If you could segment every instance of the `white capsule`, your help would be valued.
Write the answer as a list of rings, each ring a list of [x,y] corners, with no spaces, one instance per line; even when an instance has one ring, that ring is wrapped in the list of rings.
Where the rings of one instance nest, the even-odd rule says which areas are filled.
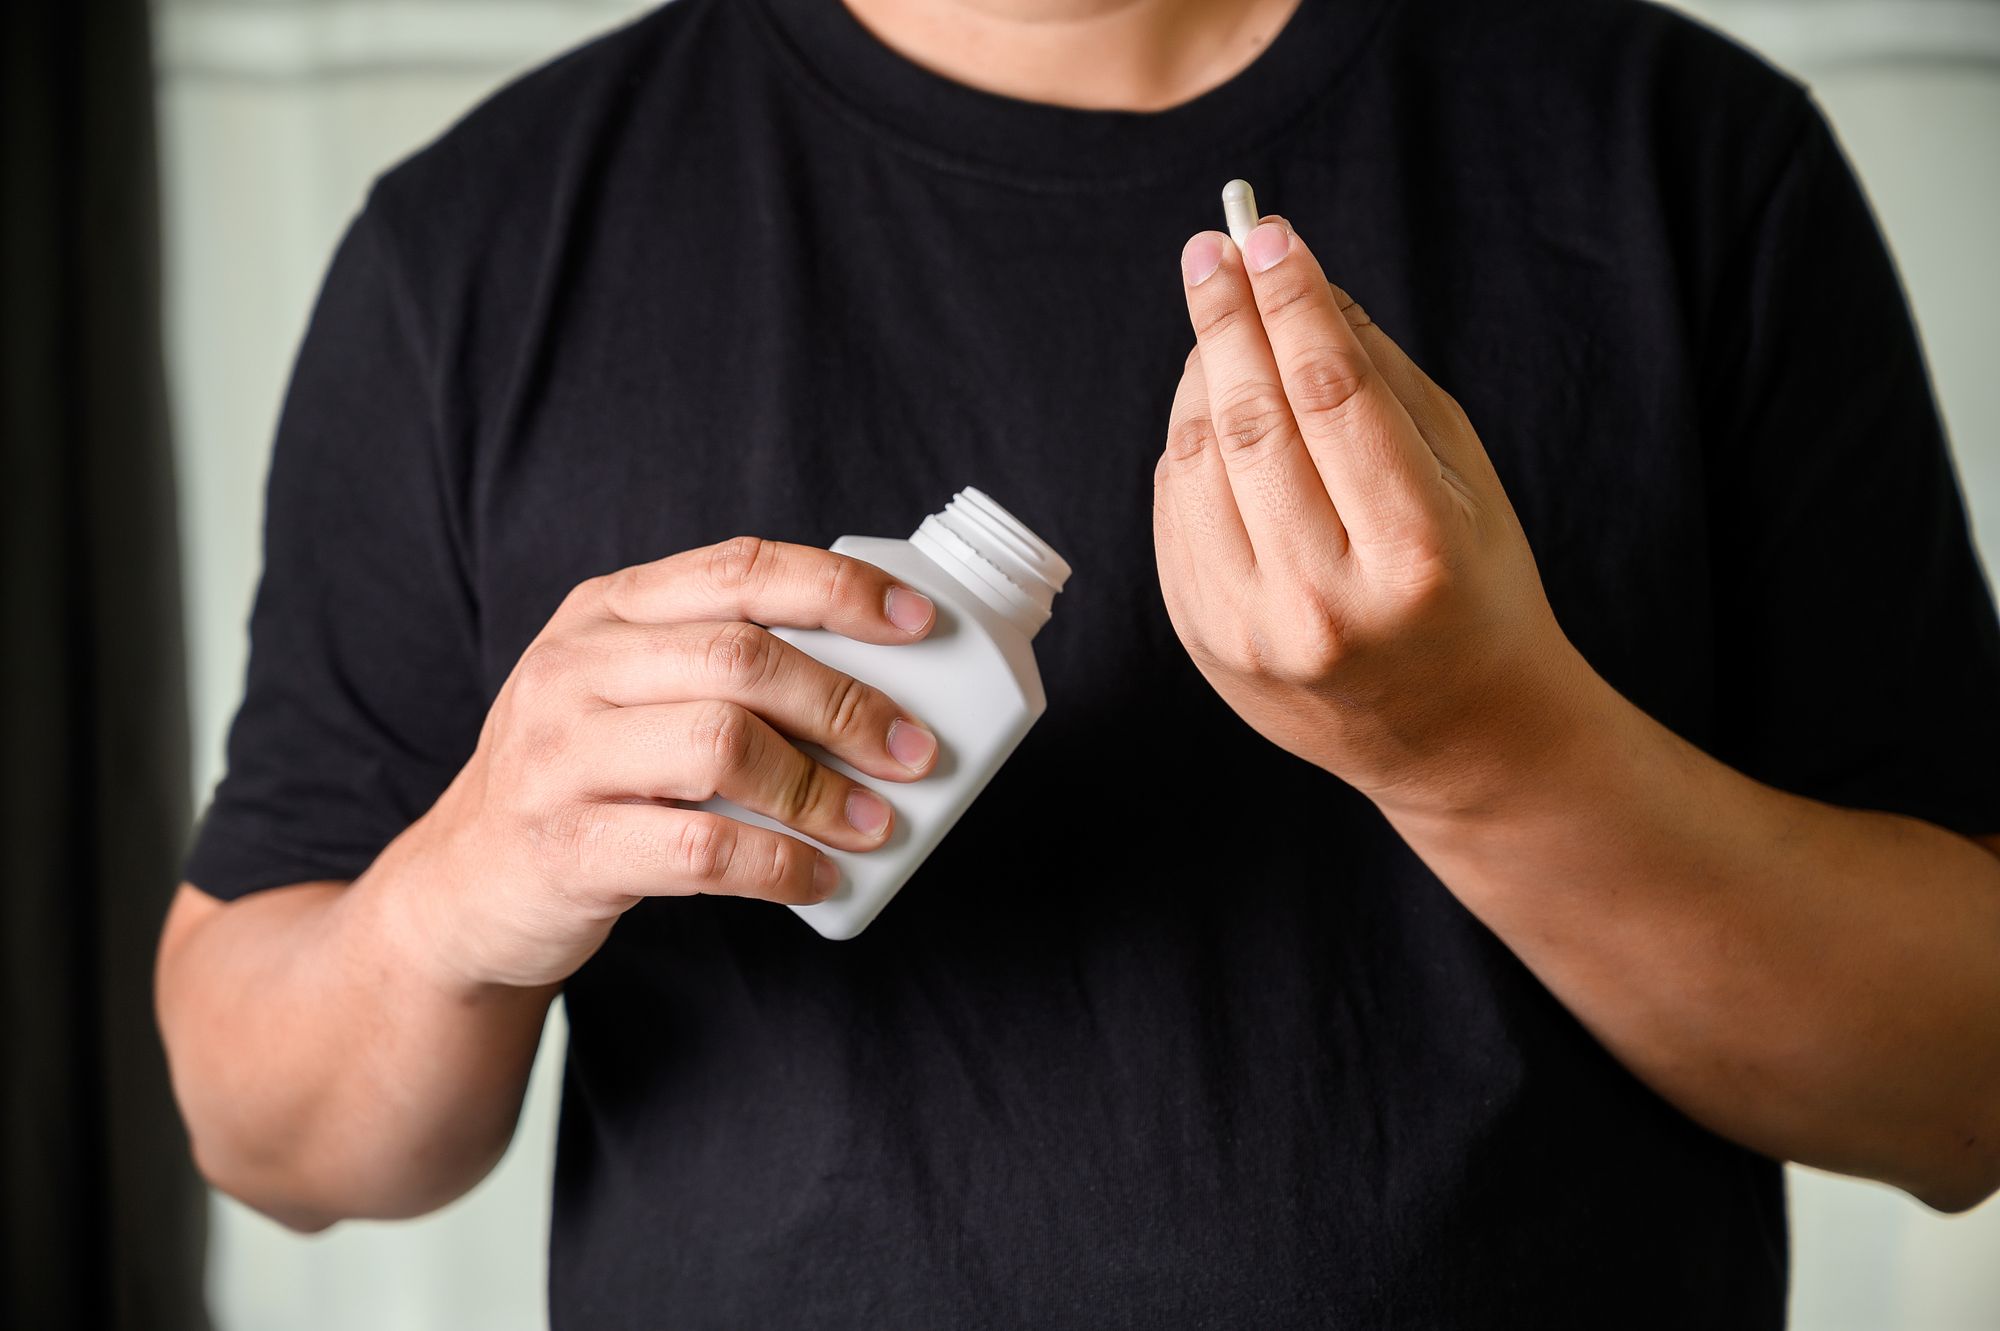
[[[1227,183],[1222,192],[1222,198],[1225,220],[1228,231],[1236,245],[1241,248],[1258,222],[1259,215],[1253,190],[1247,181],[1235,179]]]

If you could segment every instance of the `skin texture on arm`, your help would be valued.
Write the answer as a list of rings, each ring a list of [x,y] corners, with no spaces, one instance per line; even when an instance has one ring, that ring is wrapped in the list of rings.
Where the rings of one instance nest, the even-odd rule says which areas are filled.
[[[314,1231],[347,1217],[396,1218],[429,1212],[466,1191],[497,1163],[511,1139],[548,1007],[558,985],[523,988],[465,983],[416,945],[402,896],[423,872],[424,835],[400,839],[354,884],[312,883],[274,889],[226,905],[184,883],[171,908],[158,952],[157,1004],[175,1086],[198,1166],[212,1184],[295,1229]]]
[[[1987,845],[1910,818],[1837,808],[1766,787],[1705,755],[1644,715],[1593,672],[1556,625],[1520,525],[1464,411],[1334,286],[1289,226],[1270,218],[1238,249],[1218,232],[1196,235],[1182,256],[1196,347],[1187,364],[1156,474],[1155,533],[1163,597],[1185,647],[1217,692],[1260,734],[1366,793],[1408,843],[1612,1053],[1663,1097],[1715,1132],[1772,1156],[1884,1180],[1945,1211],[1972,1206],[2000,1186],[2000,863]]]
[[[1450,812],[1384,806],[1392,824],[1474,913],[1494,929],[1616,1057],[1698,1122],[1766,1154],[1893,1183],[1942,1211],[1970,1208],[1995,1190],[1995,1088],[2000,1075],[2000,861],[1981,844],[1911,818],[1837,808],[1763,786],[1701,753],[1603,687],[1565,728],[1569,737],[1529,779],[1479,809]]]
[[[1390,822],[1472,911],[1494,930],[1605,1046],[1647,1083],[1703,1125],[1769,1155],[1893,1183],[1941,1211],[1969,1209],[2000,1186],[2000,857],[1986,846],[1912,818],[1844,809],[1774,790],[1704,755],[1598,682],[1545,765],[1480,808],[1447,812],[1385,804]]]

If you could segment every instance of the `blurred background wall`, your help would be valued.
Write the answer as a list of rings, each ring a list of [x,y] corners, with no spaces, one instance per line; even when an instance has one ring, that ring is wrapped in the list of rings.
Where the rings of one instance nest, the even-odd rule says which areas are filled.
[[[167,344],[180,472],[196,791],[202,800],[220,772],[222,735],[240,690],[268,446],[290,361],[333,244],[375,173],[432,137],[500,81],[648,7],[633,0],[156,0],[167,277]],[[1737,37],[1811,83],[1865,182],[1910,290],[1991,572],[2000,567],[2000,377],[1990,366],[2000,333],[2000,4],[1984,0],[1687,0],[1679,6]],[[350,1223],[311,1239],[297,1237],[225,1199],[215,1199],[209,1289],[220,1331],[397,1331],[457,1327],[520,1331],[542,1328],[548,1188],[562,1045],[559,1010],[537,1067],[522,1126],[505,1164],[473,1194],[434,1217],[393,1225]],[[2000,1326],[2000,1203],[1947,1219],[1886,1188],[1793,1169],[1794,1326],[1802,1331],[1970,1331]]]

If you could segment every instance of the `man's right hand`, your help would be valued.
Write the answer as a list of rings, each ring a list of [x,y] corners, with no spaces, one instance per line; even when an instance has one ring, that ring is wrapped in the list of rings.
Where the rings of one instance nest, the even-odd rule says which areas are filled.
[[[882,645],[915,642],[930,632],[935,608],[875,566],[817,548],[741,538],[593,579],[574,590],[524,653],[495,698],[472,756],[431,810],[396,837],[356,880],[300,882],[224,903],[184,883],[162,930],[156,981],[159,1021],[197,1164],[215,1186],[295,1228],[313,1231],[341,1218],[421,1215],[460,1195],[488,1172],[510,1140],[549,1005],[561,983],[599,947],[620,914],[644,897],[710,891],[798,904],[817,900],[817,848],[786,834],[683,805],[719,795],[836,849],[869,850],[887,839],[891,814],[878,798],[788,743],[809,740],[870,778],[911,781],[934,766],[936,741],[889,697],[809,657],[759,625],[813,626]]]
[[[820,663],[759,625],[823,628],[876,644],[920,641],[936,619],[930,600],[867,562],[808,546],[740,537],[589,580],[574,589],[517,663],[489,710],[474,756],[414,831],[437,872],[409,878],[420,897],[408,903],[432,955],[469,983],[535,986],[561,982],[594,953],[619,915],[644,897],[712,892],[802,905],[824,899],[837,879],[831,859],[801,839],[683,805],[720,796],[842,850],[866,851],[885,842],[894,816],[877,794],[802,753],[791,740],[811,741],[871,777],[903,782],[921,777],[935,762],[936,742],[924,725],[879,690]]]

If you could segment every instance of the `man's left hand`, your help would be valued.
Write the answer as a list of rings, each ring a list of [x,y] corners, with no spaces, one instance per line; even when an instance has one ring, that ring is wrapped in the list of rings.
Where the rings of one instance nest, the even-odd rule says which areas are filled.
[[[1162,592],[1175,629],[1203,676],[1243,719],[1272,742],[1342,778],[1389,810],[1453,812],[1475,809],[1565,740],[1591,673],[1555,623],[1522,528],[1466,414],[1334,285],[1286,222],[1267,217],[1239,249],[1220,231],[1196,234],[1182,253],[1186,296],[1197,343],[1180,382],[1155,480],[1155,544]]]

